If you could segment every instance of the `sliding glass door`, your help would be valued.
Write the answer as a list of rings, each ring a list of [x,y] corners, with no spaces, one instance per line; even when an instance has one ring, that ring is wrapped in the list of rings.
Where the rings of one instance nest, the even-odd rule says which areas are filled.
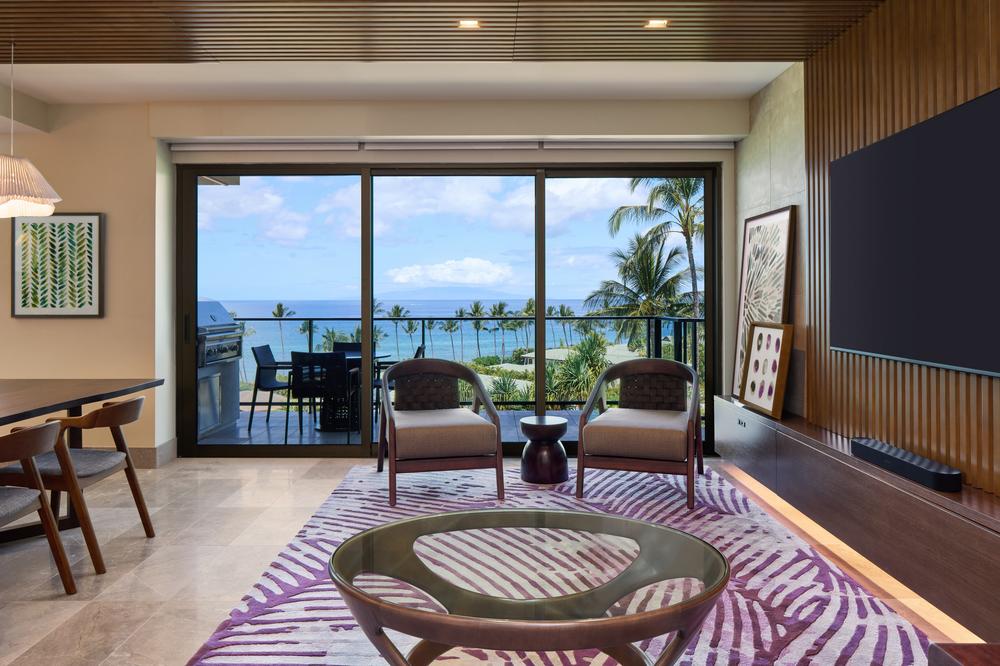
[[[580,410],[602,369],[629,358],[668,357],[696,366],[704,382],[702,396],[710,425],[715,326],[714,297],[714,169],[636,168],[468,168],[191,165],[178,168],[178,439],[182,455],[370,455],[376,438],[381,370],[396,361],[420,356],[458,361],[477,372],[501,414],[503,440],[513,446],[523,441],[517,421],[527,415],[561,415],[569,419],[568,444],[576,441]],[[461,397],[472,404],[468,386]]]

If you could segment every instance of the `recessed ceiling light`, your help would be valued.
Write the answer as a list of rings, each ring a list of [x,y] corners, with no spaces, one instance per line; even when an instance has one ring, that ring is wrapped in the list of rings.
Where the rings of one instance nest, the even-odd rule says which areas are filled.
[[[669,20],[665,19],[649,19],[643,28],[648,29],[662,29],[667,28],[669,24]]]
[[[458,28],[463,29],[478,29],[481,27],[479,21],[476,19],[462,19],[458,21]]]

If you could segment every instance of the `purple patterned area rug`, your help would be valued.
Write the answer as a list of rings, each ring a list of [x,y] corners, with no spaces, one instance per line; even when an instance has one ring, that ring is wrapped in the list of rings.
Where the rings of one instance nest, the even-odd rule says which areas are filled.
[[[522,483],[515,467],[506,470],[507,500],[496,502],[493,470],[482,470],[400,475],[398,507],[387,507],[387,476],[370,465],[355,467],[264,573],[261,579],[188,663],[205,665],[314,664],[353,666],[384,663],[354,621],[327,574],[327,562],[334,548],[351,534],[380,523],[416,515],[473,508],[544,508],[603,512],[670,526],[693,534],[716,546],[729,560],[733,571],[729,586],[681,660],[681,664],[926,664],[927,637],[775,520],[711,469],[698,480],[696,509],[687,511],[682,477],[595,470],[588,471],[586,498],[578,501],[573,495],[573,480],[550,489]],[[615,662],[594,651],[544,654],[469,650],[453,650],[439,659],[446,664],[484,663],[609,666]],[[666,640],[663,636],[640,646],[655,659]],[[388,632],[404,653],[417,639]],[[488,566],[505,567],[502,557]]]

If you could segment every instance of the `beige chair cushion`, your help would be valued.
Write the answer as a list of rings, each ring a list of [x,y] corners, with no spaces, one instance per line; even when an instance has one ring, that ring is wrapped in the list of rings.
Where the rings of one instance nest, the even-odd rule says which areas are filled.
[[[497,433],[494,425],[466,408],[432,410],[395,411],[396,455],[398,459],[439,458],[495,454]]]
[[[687,412],[676,411],[615,408],[610,409],[585,425],[584,432],[584,447],[587,455],[611,456],[673,461],[685,461],[687,457],[687,431],[688,423]]]

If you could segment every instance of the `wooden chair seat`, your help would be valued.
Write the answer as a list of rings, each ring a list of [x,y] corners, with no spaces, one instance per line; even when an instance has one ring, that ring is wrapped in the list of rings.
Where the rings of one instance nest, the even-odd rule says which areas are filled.
[[[38,510],[40,506],[39,494],[38,490],[5,486],[0,486],[0,524],[6,524]]]
[[[124,469],[126,458],[124,452],[87,449],[69,449],[69,454],[72,460],[75,471],[82,487],[92,484],[114,473]],[[45,481],[47,487],[52,488],[58,484],[58,480],[63,478],[63,473],[57,457],[54,451],[40,456],[35,459],[39,473]],[[6,476],[18,476],[23,473],[20,464],[16,463],[0,470],[0,484]]]

